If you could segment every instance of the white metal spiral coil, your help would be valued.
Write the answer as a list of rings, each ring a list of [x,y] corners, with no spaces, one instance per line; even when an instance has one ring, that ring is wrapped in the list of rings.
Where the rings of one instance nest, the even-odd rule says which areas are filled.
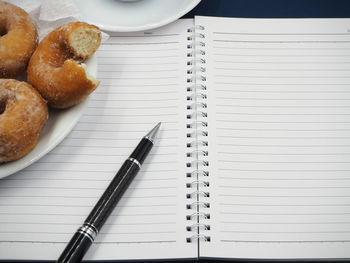
[[[208,154],[208,143],[207,139],[208,133],[208,124],[207,120],[208,116],[206,110],[208,106],[207,103],[206,69],[206,61],[204,57],[206,51],[200,47],[206,47],[204,42],[205,36],[203,26],[198,26],[188,29],[187,44],[188,51],[187,54],[188,60],[186,64],[187,68],[187,75],[186,100],[188,101],[186,118],[187,122],[186,147],[189,149],[186,155],[186,187],[188,191],[185,198],[190,201],[186,205],[186,209],[194,212],[186,214],[186,220],[191,221],[186,230],[194,233],[185,240],[190,243],[201,240],[208,242],[210,241],[210,235],[206,233],[210,230],[210,213],[206,212],[211,203],[207,201],[210,196],[209,188],[210,184],[208,180],[209,174],[207,170],[209,163],[207,159]]]

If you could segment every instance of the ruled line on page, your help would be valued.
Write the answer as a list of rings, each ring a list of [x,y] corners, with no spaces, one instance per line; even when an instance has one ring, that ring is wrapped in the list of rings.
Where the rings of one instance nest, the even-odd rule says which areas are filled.
[[[350,144],[346,145],[342,144],[331,144],[327,145],[327,144],[322,145],[318,144],[307,144],[309,145],[303,144],[298,144],[300,145],[292,144],[282,144],[284,145],[278,144],[244,144],[236,143],[238,144],[232,143],[220,143],[217,145],[224,146],[245,146],[264,147],[306,147],[304,148],[311,147],[350,147]]]
[[[225,120],[221,119],[217,121],[223,121],[229,123],[306,123],[310,124],[315,123],[328,123],[326,124],[335,123],[339,123],[346,124],[350,123],[350,121],[279,121],[281,120],[275,121],[269,121],[251,120]]]
[[[156,231],[152,232],[111,232],[107,233],[99,232],[99,236],[108,234],[109,235],[130,235],[137,234],[141,235],[146,234],[168,234],[175,233],[175,231]],[[40,231],[33,232],[31,231],[0,231],[0,233],[5,234],[11,234],[15,233],[20,234],[36,234],[34,233],[41,234],[52,234],[65,235],[69,235],[72,233],[70,232],[58,232],[50,231],[52,232]]]
[[[0,204],[0,207],[9,206],[20,206],[31,207],[31,206],[36,208],[39,207],[66,207],[86,207],[93,208],[93,205],[84,205],[78,204],[80,205],[64,204],[48,204],[50,205],[37,203],[32,203],[30,204]],[[119,205],[117,206],[121,208],[124,207],[155,207],[153,206],[160,207],[176,207],[176,204],[149,204],[145,205],[144,204],[140,205]],[[52,224],[50,223],[34,222],[33,224]],[[19,224],[21,223],[24,224],[29,224],[27,220],[26,222],[17,222]],[[159,222],[159,224],[167,224],[169,223],[163,222]],[[15,223],[17,223],[10,221],[12,222],[7,222],[8,224]],[[7,223],[2,221],[1,221],[1,223]],[[125,224],[118,224],[121,225],[127,225]],[[150,223],[144,223],[147,224],[152,224]]]
[[[235,104],[224,104],[218,103],[217,106],[227,107],[236,108],[234,107],[249,108],[302,108],[322,108],[320,109],[329,108],[342,108],[347,109],[345,108],[350,108],[350,105],[336,106],[338,105],[320,105],[322,106],[314,105],[310,106],[304,105],[293,105],[289,106],[285,105],[253,105]]]
[[[77,140],[84,140],[89,139],[94,140],[104,140],[125,141],[133,141],[137,142],[139,140],[135,138],[107,138],[99,136],[86,136],[88,137],[80,136],[70,136],[70,139]],[[171,137],[167,137],[161,139],[163,140],[170,140],[179,139],[175,136]],[[137,115],[140,116],[145,116],[143,115]],[[119,115],[114,115],[117,116]],[[113,116],[112,114],[111,116]]]
[[[110,54],[127,52],[131,52],[135,53],[142,52],[161,52],[168,51],[166,52],[173,51],[178,51],[178,49],[176,48],[155,49],[132,49],[118,48],[118,50],[110,49],[105,49],[105,46],[103,46],[96,52],[99,54],[103,54],[105,53]]]
[[[321,153],[317,152],[305,153],[281,153],[263,152],[240,152],[224,152],[222,151],[217,153],[220,153],[218,154],[229,155],[270,155],[274,156],[275,155],[297,156],[331,156],[336,155],[343,156],[350,155],[350,153],[349,152],[341,153]]]
[[[124,56],[101,56],[101,55],[97,58],[102,59],[127,59],[148,59],[152,58],[156,59],[159,58],[163,59],[172,58],[177,58],[180,56],[176,55],[171,55],[153,56],[140,56],[136,57]],[[150,71],[141,71],[144,72],[152,72]],[[116,72],[118,72],[117,70]]]
[[[263,207],[272,206],[278,206],[285,207],[283,206],[292,207],[329,207],[327,206],[334,207],[344,207],[350,206],[350,204],[343,204],[339,203],[335,204],[287,204],[283,203],[277,204],[256,203],[257,204],[245,203],[220,203],[220,205],[227,206],[265,206]],[[345,221],[348,222],[350,225],[350,221]]]
[[[346,233],[350,233],[350,231],[310,231],[248,231],[230,230],[225,230],[225,232],[232,233],[244,233],[263,234],[291,234],[295,235],[302,234],[323,234],[327,233],[328,234]]]
[[[103,97],[100,95],[105,95],[107,94],[111,96],[111,97],[115,97],[115,95],[121,95],[119,96],[128,95],[134,95],[132,96],[139,95],[157,95],[155,94],[164,95],[169,95],[174,96],[180,93],[179,91],[142,91],[138,92],[137,90],[133,91],[129,88],[128,91],[118,88],[119,89],[118,91],[104,92],[100,92],[95,96],[96,98],[101,97]],[[106,98],[106,100],[109,100],[109,98]]]
[[[110,148],[129,149],[133,149],[133,147],[131,146],[113,146],[95,145],[88,145],[90,146],[82,145],[67,144],[64,142],[58,147],[66,146],[64,147],[80,148],[84,148],[88,147],[93,148],[106,148],[106,149]],[[178,146],[179,145],[170,144],[172,145],[168,144],[170,145],[154,145],[153,148],[172,148],[170,147],[177,148]]]
[[[74,187],[60,186],[62,187],[56,186],[0,186],[0,189],[28,189],[26,188],[35,189],[47,189],[66,190],[80,190],[78,189],[87,190],[105,190],[105,187]],[[144,189],[148,190],[165,189],[165,190],[172,189],[176,189],[176,187],[174,186],[168,186],[158,187],[154,186],[156,187],[128,187],[128,189],[135,190],[139,189],[140,190]]]
[[[177,76],[161,77],[133,77],[135,76],[129,77],[114,77],[110,76],[112,77],[100,77],[101,82],[102,81],[111,80],[144,80],[142,81],[149,80],[161,80],[174,79],[178,79],[178,77]]]
[[[297,241],[289,240],[263,240],[265,239],[257,240],[253,240],[233,239],[231,240],[227,239],[222,239],[219,241],[230,243],[275,243],[280,244],[278,243],[291,244],[315,243],[326,243],[324,244],[331,243],[337,243],[350,242],[350,239],[346,239],[328,240],[295,240]]]
[[[130,130],[115,130],[97,129],[99,130],[94,129],[94,131],[96,131],[100,133],[117,133],[115,134],[122,133],[138,133],[142,134],[145,132],[142,130],[136,130],[138,129]],[[79,128],[75,128],[73,132],[91,132],[91,130],[87,129]],[[171,128],[173,129],[164,129],[161,131],[166,132],[177,132],[180,130],[176,128]],[[151,156],[154,153],[150,153]],[[173,107],[176,108],[178,107]]]
[[[86,214],[81,214],[73,213],[75,214],[69,213],[26,213],[19,213],[21,212],[15,213],[8,213],[0,212],[1,215],[18,215],[27,216],[31,215],[50,216],[86,216]],[[150,216],[155,216],[172,215],[176,215],[176,213],[138,213],[136,214],[120,214],[116,215],[112,214],[108,217],[129,217]]]
[[[233,75],[226,75],[222,74],[220,75],[216,75],[216,77],[220,77],[239,78],[259,78],[266,79],[264,78],[273,79],[285,78],[292,79],[315,79],[313,78],[322,79],[333,79],[346,78],[344,79],[350,78],[350,76],[345,75],[343,76],[301,76],[294,75],[296,76],[291,76],[269,75],[259,76],[241,75],[237,74]]]
[[[81,153],[78,155],[85,156],[94,156],[111,157],[121,156],[125,157],[125,155],[123,154],[109,154],[91,153]],[[76,154],[68,153],[57,153],[53,152],[49,155],[52,156],[73,156]],[[174,153],[159,153],[156,155],[171,155],[176,156],[176,153],[172,152]],[[149,154],[149,156],[153,156],[157,154]],[[4,179],[7,180],[7,179],[8,178]],[[16,179],[11,179],[14,180]],[[58,178],[57,180],[59,180]]]
[[[246,100],[250,100],[269,101],[295,101],[293,100],[302,101],[346,101],[350,100],[350,98],[269,98],[251,97],[232,97],[216,96],[217,99],[226,100],[242,100],[240,101]]]
[[[350,83],[333,83],[329,84],[325,83],[301,83],[267,83],[249,82],[224,82],[220,81],[222,82],[214,82],[215,84],[226,85],[241,85],[239,86],[245,85],[264,86],[331,86],[349,86],[350,84]]]
[[[264,64],[262,65],[269,64],[289,64],[287,65],[295,64],[299,65],[306,64],[331,64],[341,65],[342,64],[350,64],[350,61],[284,61],[243,61],[233,60],[235,61],[227,60],[214,60],[215,63],[223,63],[240,64]]]
[[[65,195],[20,195],[16,196],[8,195],[0,195],[0,197],[23,198],[23,197],[28,198],[56,198],[75,199],[91,199],[95,200],[100,197],[99,195],[91,196],[85,196]],[[177,196],[175,195],[154,195],[150,196],[124,196],[120,199],[134,199],[153,198],[174,198]],[[0,212],[0,214],[5,215],[10,215],[15,214],[19,215],[20,214],[22,215],[22,213],[5,213]],[[45,215],[45,213],[41,213],[43,214],[38,214],[41,215]],[[117,216],[126,216],[122,214],[120,215]],[[28,215],[31,213],[27,214],[29,213],[25,214]]]
[[[307,132],[312,131],[310,132],[319,131],[350,131],[350,128],[314,128],[310,129],[300,128],[294,129],[296,128],[244,128],[226,127],[220,127],[216,128],[219,130],[223,130],[242,131],[298,131],[302,132],[305,131]]]
[[[105,170],[95,170],[91,169],[87,170],[77,169],[66,169],[66,168],[62,170],[53,168],[53,169],[47,169],[31,168],[31,167],[27,169],[29,170],[28,171],[36,172],[34,171],[41,172],[50,172],[48,171],[56,172],[60,172],[60,171],[64,172],[75,173],[75,172],[90,173],[98,174],[102,173],[106,173],[110,174],[111,172],[115,172],[115,169],[112,170],[112,169],[104,171]],[[176,172],[176,170],[174,169],[170,169],[154,170],[148,169],[147,172],[150,173],[163,173],[168,172],[168,173],[172,172]]]
[[[343,72],[348,72],[350,71],[350,67],[349,69],[342,68],[344,69],[335,69],[331,68],[319,69],[321,68],[316,69],[312,69],[294,68],[287,68],[283,69],[279,68],[247,68],[227,67],[215,67],[216,70],[226,70],[245,71],[260,71],[262,72],[267,71],[280,72],[278,71],[295,72],[310,72],[308,71],[315,72],[338,72],[336,71]],[[280,91],[283,92],[285,91]]]
[[[142,99],[110,99],[104,100],[92,98],[90,101],[104,101],[109,102],[107,101],[116,102],[122,102],[126,101],[135,102],[135,103],[138,102],[162,102],[173,101],[177,101],[177,99],[175,98],[170,98],[164,99],[166,98],[156,99],[150,99],[146,98]],[[172,115],[174,115],[173,113]]]
[[[243,177],[235,176],[228,176],[222,175],[218,178],[225,180],[247,180],[268,181],[311,181],[309,182],[316,181],[337,181],[337,180],[341,181],[346,180],[344,181],[350,180],[350,175],[349,177],[345,176],[341,177],[334,177],[334,175],[328,175],[331,177],[309,177],[304,175],[302,178],[285,176],[281,177],[266,176],[262,177],[255,177],[247,176]]]
[[[181,35],[177,33],[167,34],[151,34],[147,34],[133,35],[129,34],[123,35],[120,33],[117,34],[112,32],[111,35],[111,37],[116,38],[125,38],[129,37],[134,38],[142,38],[159,37],[164,37],[175,36],[179,36]]]
[[[211,32],[215,35],[256,35],[260,36],[263,35],[263,36],[267,35],[290,36],[306,36],[313,35],[322,36],[326,35],[337,36],[344,36],[342,35],[349,36],[350,38],[350,33],[340,33],[328,32],[330,33],[322,32],[323,33],[318,32],[314,32],[300,33],[301,32],[296,33],[278,32],[260,33],[262,32],[227,32],[213,31],[215,32]]]
[[[178,69],[167,69],[159,70],[127,70],[104,70],[98,69],[98,73],[111,73],[109,72],[118,73],[151,73],[168,72],[178,72]],[[99,93],[101,93],[100,91]]]
[[[217,170],[224,171],[234,171],[241,172],[245,171],[260,172],[301,172],[305,173],[310,172],[310,173],[315,172],[349,172],[350,170],[350,169],[246,169],[228,168],[220,168]]]
[[[229,185],[219,185],[219,187],[224,188],[234,189],[238,188],[249,189],[294,189],[296,190],[309,189],[349,189],[350,187],[350,186],[321,186],[323,187],[315,186],[308,186],[310,187],[300,186],[291,187],[283,186],[249,186],[233,185],[235,186]]]
[[[146,63],[142,62],[136,63],[122,62],[124,63],[111,62],[107,63],[105,60],[103,63],[99,63],[99,65],[104,66],[130,66],[128,65],[135,66],[152,66],[155,64],[153,63]],[[177,63],[175,62],[158,62],[157,65],[177,65]]]
[[[140,124],[138,125],[146,124],[150,125],[154,123],[155,122],[143,122],[129,121],[131,122],[123,121],[125,122],[119,121],[113,122],[109,121],[111,122],[98,122],[98,124],[120,124],[118,125],[125,124]],[[93,121],[81,121],[78,123],[82,124],[93,123],[97,123]],[[177,122],[175,121],[165,121],[161,123],[170,124],[177,124]]]
[[[288,216],[295,215],[320,215],[350,215],[350,213],[260,213],[242,212],[220,212],[223,214],[244,215],[275,215],[273,216],[282,215],[290,215]]]
[[[239,50],[299,50],[333,50],[331,51],[338,50],[350,50],[350,48],[344,47],[242,47],[224,46],[213,46],[214,49],[218,49]]]
[[[258,44],[273,43],[277,43],[281,44],[286,43],[298,43],[302,44],[309,43],[315,43],[319,44],[330,43],[350,43],[350,40],[328,40],[330,41],[320,40],[236,40],[218,39],[213,39],[214,42],[220,42],[239,43],[251,43]]]
[[[171,106],[172,105],[166,106],[138,106],[130,107],[114,106],[110,105],[112,106],[108,106],[109,109],[126,109],[124,110],[133,109],[144,109],[142,110],[149,109],[174,109],[179,107],[177,105]],[[106,107],[107,106],[90,106],[87,108],[92,109],[105,109]]]
[[[94,241],[94,244],[142,244],[153,243],[157,244],[162,243],[176,243],[176,240],[153,240],[149,241],[127,241],[123,242],[119,241]],[[28,243],[49,244],[65,244],[68,242],[64,241],[44,241],[32,239],[27,241],[25,240],[0,240],[0,243]]]
[[[33,181],[37,180],[39,181],[43,180],[47,181],[80,181],[83,179],[79,178],[59,178],[41,177],[30,177],[30,179],[15,178],[11,178],[9,179],[5,178],[4,181]],[[178,179],[175,177],[167,177],[165,178],[143,178],[142,181],[162,181],[164,180],[169,181]],[[88,181],[87,182],[91,181],[96,182],[94,181],[105,182],[109,182],[110,180],[111,179],[106,179],[84,178],[84,181]],[[139,179],[135,178],[134,181],[139,181],[142,179]]]
[[[168,83],[162,84],[156,83],[152,84],[154,83],[150,84],[138,84],[140,85],[135,84],[131,84],[125,85],[127,84],[118,84],[118,86],[120,88],[128,88],[139,87],[143,88],[152,87],[174,87],[178,86],[178,83]],[[103,87],[107,87],[111,86],[116,87],[117,85],[117,84],[102,83],[104,84],[102,84]],[[99,90],[98,93],[100,93]]]
[[[102,45],[106,45],[124,45],[128,45],[126,46],[133,45],[138,45],[136,46],[143,45],[163,45],[174,44],[178,44],[181,42],[175,41],[169,41],[167,42],[141,42],[137,43],[129,42],[107,42]]]
[[[350,54],[337,55],[333,54],[334,55],[316,54],[311,54],[299,55],[295,54],[291,55],[287,54],[286,55],[280,54],[276,55],[272,54],[238,54],[216,53],[215,56],[235,57],[266,57],[270,58],[279,57],[300,57],[304,58],[313,57],[341,57],[341,58],[350,56]]]
[[[350,113],[257,113],[239,112],[232,113],[224,112],[216,112],[216,114],[221,115],[233,115],[252,116],[350,116]]]
[[[350,93],[350,91],[346,90],[331,90],[333,91],[327,90],[284,90],[280,91],[274,90],[260,90],[256,89],[252,90],[245,90],[239,89],[241,90],[233,89],[225,89],[219,88],[221,89],[216,89],[217,92],[237,93],[253,93],[260,94],[258,93],[267,94],[271,94],[269,93],[276,94],[300,94],[309,93],[313,94],[314,93],[318,94],[322,93],[329,94],[337,94],[341,93],[342,94],[346,94]]]
[[[315,136],[317,137],[311,136],[244,136],[226,135],[219,135],[216,137],[221,138],[246,139],[306,139],[310,140],[315,139],[313,140],[323,139],[327,139],[325,140],[332,139],[350,139],[350,136],[342,136],[344,137],[338,136],[339,137],[331,136]],[[287,114],[286,114],[287,116],[289,115]]]

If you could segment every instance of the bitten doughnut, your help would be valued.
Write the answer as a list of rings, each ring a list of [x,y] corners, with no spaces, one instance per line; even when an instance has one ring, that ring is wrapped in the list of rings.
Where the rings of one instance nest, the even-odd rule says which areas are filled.
[[[48,118],[48,109],[46,103],[39,94],[32,86],[25,82],[21,82],[13,79],[0,79],[0,163],[16,160],[22,157],[31,151],[36,145],[38,141],[40,133]]]
[[[37,30],[30,16],[22,9],[6,2],[0,1],[0,78],[8,78],[17,76],[25,70],[29,60],[37,45],[38,35]]]
[[[38,47],[31,58],[28,67],[28,80],[40,93],[47,101],[49,105],[55,108],[66,108],[77,104],[86,98],[92,92],[96,89],[99,84],[98,80],[88,74],[85,65],[81,63],[95,52],[99,46],[101,41],[101,31],[95,26],[80,22],[73,22],[64,25],[51,32],[39,43]]]

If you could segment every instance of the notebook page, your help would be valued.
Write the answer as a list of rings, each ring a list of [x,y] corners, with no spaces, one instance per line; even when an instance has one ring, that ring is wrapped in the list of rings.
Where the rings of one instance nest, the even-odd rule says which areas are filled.
[[[0,259],[56,259],[75,231],[80,226],[119,168],[135,147],[141,138],[158,122],[162,122],[161,130],[149,157],[101,231],[84,259],[129,259],[192,258],[197,257],[197,245],[186,243],[186,201],[185,176],[186,100],[186,64],[187,28],[193,27],[193,20],[182,20],[154,31],[114,35],[98,50],[98,78],[102,84],[90,98],[89,105],[80,121],[66,139],[46,156],[29,167],[0,181]]]
[[[350,95],[350,19],[227,19],[198,17],[195,24],[204,26],[206,60],[209,131],[210,213],[210,230],[211,242],[203,242],[200,246],[200,255],[204,257],[271,258],[350,258],[350,252]]]

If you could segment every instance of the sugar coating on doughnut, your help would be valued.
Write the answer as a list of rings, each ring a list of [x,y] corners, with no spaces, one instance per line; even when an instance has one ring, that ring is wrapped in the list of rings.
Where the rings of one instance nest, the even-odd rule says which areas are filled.
[[[0,1],[0,78],[4,78],[15,77],[24,71],[32,54],[37,46],[38,36],[37,30],[33,21],[28,14],[22,9],[16,6],[6,2]]]
[[[101,40],[101,35],[100,31],[97,27],[81,22],[73,22],[61,26],[47,35],[40,43],[30,60],[28,67],[28,80],[40,93],[47,101],[49,105],[55,108],[66,108],[79,103],[98,87],[99,82],[87,72],[86,67],[82,63],[96,51],[100,44]]]
[[[27,83],[11,79],[0,79],[0,163],[16,160],[24,156],[32,150],[37,144],[40,134],[48,118],[48,111],[46,103],[35,89]]]

